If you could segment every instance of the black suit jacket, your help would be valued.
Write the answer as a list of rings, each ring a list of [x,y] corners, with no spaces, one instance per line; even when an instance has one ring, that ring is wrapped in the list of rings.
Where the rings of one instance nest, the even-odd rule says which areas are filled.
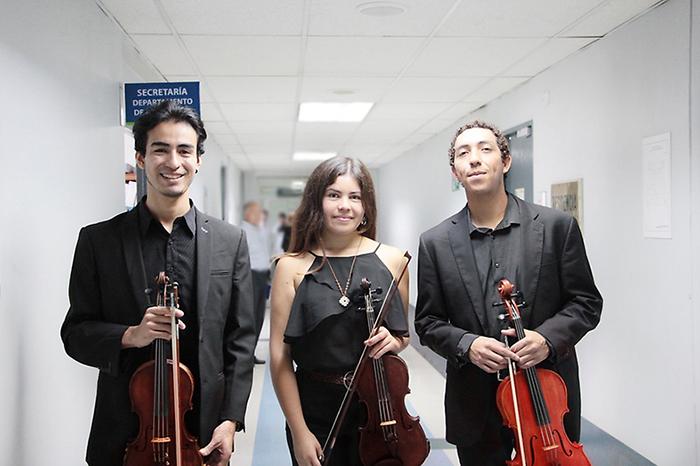
[[[447,372],[445,402],[447,440],[454,444],[467,446],[476,442],[482,433],[486,419],[494,405],[494,374],[487,374],[469,361],[467,351],[472,342],[487,329],[485,312],[494,312],[489,302],[485,304],[470,240],[466,208],[421,235],[419,248],[418,287],[415,326],[422,343],[447,359]],[[523,327],[539,332],[547,339],[554,351],[553,356],[538,366],[552,369],[559,373],[567,384],[570,413],[565,419],[566,431],[572,439],[578,439],[580,432],[580,396],[577,360],[574,345],[599,322],[602,308],[602,299],[594,283],[580,230],[575,219],[560,211],[527,203],[511,195],[521,211],[522,258],[519,264],[525,283],[516,283],[529,305],[522,313]]]
[[[150,285],[145,276],[138,226],[137,208],[103,222],[85,227],[80,232],[75,252],[69,287],[70,306],[61,331],[66,352],[77,361],[100,369],[94,412],[87,453],[87,463],[98,465],[121,465],[127,439],[136,434],[136,419],[131,410],[128,387],[131,376],[149,349],[121,349],[121,339],[126,327],[139,324],[147,307],[145,289]],[[199,417],[200,445],[208,444],[215,427],[225,419],[243,422],[252,381],[255,335],[251,281],[247,243],[241,229],[196,211],[196,297],[199,331],[199,386],[201,397]]]

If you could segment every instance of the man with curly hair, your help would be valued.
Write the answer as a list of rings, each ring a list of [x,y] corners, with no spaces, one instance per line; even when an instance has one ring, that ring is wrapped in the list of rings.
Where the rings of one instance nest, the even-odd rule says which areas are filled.
[[[421,235],[418,268],[418,292],[415,326],[422,343],[447,359],[445,404],[447,441],[456,445],[461,465],[501,465],[512,457],[514,442],[512,433],[504,426],[495,402],[500,373],[507,368],[507,361],[512,360],[521,368],[540,367],[555,370],[567,385],[569,413],[563,419],[568,436],[576,442],[580,436],[580,396],[577,359],[574,345],[600,321],[602,298],[595,285],[579,227],[574,218],[562,212],[522,201],[505,190],[505,176],[512,166],[507,138],[495,126],[476,120],[459,128],[449,148],[449,159],[452,172],[464,188],[468,202],[462,210]],[[499,315],[505,310],[492,304],[501,302],[496,286],[502,278],[507,278],[521,290],[527,306],[521,314],[526,337],[516,342],[514,329],[505,329]]]

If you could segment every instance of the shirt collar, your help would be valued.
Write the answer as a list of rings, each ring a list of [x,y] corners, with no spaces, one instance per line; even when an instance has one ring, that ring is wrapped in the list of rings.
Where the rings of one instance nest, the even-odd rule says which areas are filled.
[[[142,236],[145,236],[152,225],[163,228],[159,221],[155,219],[146,205],[146,196],[144,196],[138,205],[139,228]],[[191,234],[194,235],[196,230],[196,211],[191,200],[189,200],[190,208],[185,215],[176,219],[176,223],[180,219],[184,218],[184,222]]]
[[[506,210],[503,218],[493,231],[505,229],[513,225],[520,225],[521,221],[520,205],[513,199],[513,195],[507,192],[508,198]],[[467,209],[467,219],[469,227],[469,233],[470,237],[476,230],[485,233],[486,229],[477,227],[472,222],[469,209]]]

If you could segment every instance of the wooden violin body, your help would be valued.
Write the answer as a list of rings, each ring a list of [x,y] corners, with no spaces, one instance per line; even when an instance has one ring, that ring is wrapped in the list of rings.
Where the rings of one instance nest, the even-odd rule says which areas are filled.
[[[564,414],[568,412],[566,384],[556,372],[545,369],[536,369],[536,373],[542,392],[546,394],[544,401],[551,420],[549,426],[545,428],[537,425],[537,417],[525,373],[521,371],[514,374],[514,379],[521,419],[521,430],[525,448],[523,453],[517,447],[515,459],[505,462],[509,466],[564,466],[568,465],[577,466],[591,465],[583,450],[583,446],[579,443],[570,441],[564,429],[563,422]],[[516,415],[514,411],[514,402],[510,385],[510,376],[500,383],[497,392],[497,405],[506,426],[513,430],[517,428]]]
[[[186,431],[184,413],[192,408],[192,398],[194,391],[194,377],[187,367],[179,362],[178,323],[173,312],[170,319],[171,340],[156,339],[152,344],[154,353],[153,359],[142,364],[133,374],[128,388],[133,410],[139,418],[139,432],[136,438],[127,445],[123,462],[123,466],[200,466],[204,464],[196,439]],[[156,302],[158,306],[178,308],[178,283],[171,284],[165,273],[161,272],[155,281],[160,288]]]
[[[123,466],[158,466],[175,465],[176,458],[174,437],[175,427],[175,420],[171,413],[163,418],[154,415],[153,407],[158,405],[158,394],[154,393],[155,361],[147,361],[136,370],[129,384],[129,392],[132,402],[132,409],[137,415],[139,419],[139,432],[136,438],[128,444]],[[184,364],[179,363],[180,410],[181,416],[180,423],[184,426],[184,413],[192,408],[192,398],[194,387],[194,379],[191,372]],[[200,454],[197,439],[183,429],[182,435],[183,441],[181,450],[182,460],[182,466],[203,465],[203,460]],[[168,364],[168,386],[172,386],[172,360]],[[168,390],[167,400],[163,400],[171,407],[174,403],[172,390]],[[171,433],[159,442],[159,431]]]
[[[516,440],[515,444],[516,454],[515,459],[505,462],[509,466],[591,466],[590,462],[584,453],[582,445],[571,441],[565,431],[562,418],[568,412],[567,389],[561,377],[554,371],[532,367],[518,370],[513,361],[508,361],[509,376],[498,387],[496,400],[498,408],[504,420],[504,424],[512,430]],[[507,279],[499,281],[498,290],[516,334],[517,340],[525,338],[525,330],[522,323],[518,303],[513,299],[516,295],[515,288]]]
[[[408,387],[408,369],[402,358],[392,354],[386,354],[378,361],[382,366],[382,372],[372,364],[367,364],[359,375],[357,386],[357,393],[361,403],[365,406],[367,414],[367,423],[360,428],[360,458],[364,466],[417,466],[422,465],[429,453],[429,444],[418,418],[410,414],[406,409],[404,399],[410,391]],[[376,387],[386,387],[386,392],[380,389]]]

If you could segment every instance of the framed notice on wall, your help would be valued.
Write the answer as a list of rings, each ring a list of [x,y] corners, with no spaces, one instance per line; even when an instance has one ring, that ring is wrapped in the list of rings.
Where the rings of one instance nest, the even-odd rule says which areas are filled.
[[[643,204],[643,234],[645,238],[657,238],[668,239],[672,238],[671,193],[671,133],[664,133],[655,136],[644,138],[642,142],[642,182]]]
[[[553,184],[551,186],[551,205],[552,207],[570,214],[577,220],[582,230],[583,229],[582,204],[582,178],[577,180]]]

